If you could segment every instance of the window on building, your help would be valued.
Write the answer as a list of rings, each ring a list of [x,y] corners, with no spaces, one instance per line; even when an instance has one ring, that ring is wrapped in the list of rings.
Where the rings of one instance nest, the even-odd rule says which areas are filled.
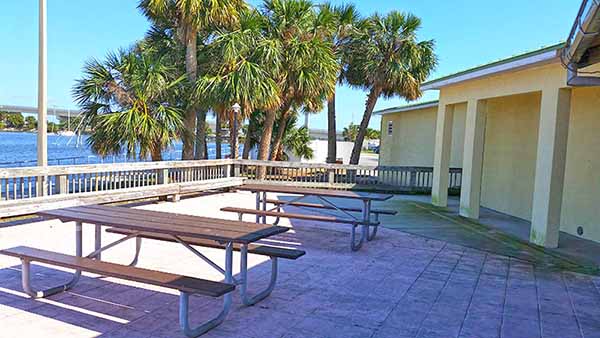
[[[387,135],[390,136],[392,135],[393,131],[393,121],[388,121],[387,128]]]

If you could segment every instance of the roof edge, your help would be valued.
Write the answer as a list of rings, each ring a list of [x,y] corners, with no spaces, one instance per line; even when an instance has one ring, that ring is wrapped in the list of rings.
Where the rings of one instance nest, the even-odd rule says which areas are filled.
[[[397,113],[401,112],[414,110],[425,109],[438,106],[439,100],[434,100],[430,101],[412,104],[406,105],[404,106],[392,107],[376,111],[372,113],[375,115],[383,115]]]
[[[565,41],[557,44],[497,61],[465,70],[436,79],[425,82],[421,85],[421,90],[428,90],[439,89],[442,87],[461,82],[512,70],[533,66],[542,63],[546,63],[554,59],[559,60],[559,52],[565,45]]]

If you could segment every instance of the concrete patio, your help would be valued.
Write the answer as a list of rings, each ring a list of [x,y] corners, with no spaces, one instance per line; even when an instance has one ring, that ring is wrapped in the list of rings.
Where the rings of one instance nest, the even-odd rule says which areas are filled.
[[[438,231],[455,231],[453,227],[443,228],[444,224],[454,222],[450,216],[429,211],[415,212],[410,199],[398,196],[385,204],[402,210],[397,217],[383,219],[384,223],[400,229],[381,229],[377,240],[368,243],[358,252],[349,252],[349,227],[316,225],[309,222],[282,220],[282,225],[292,226],[293,230],[279,238],[282,242],[303,248],[308,253],[296,261],[281,261],[279,282],[272,296],[253,307],[243,307],[238,297],[234,297],[234,307],[226,322],[203,337],[364,338],[452,337],[473,338],[600,338],[600,278],[571,271],[554,271],[536,263],[544,260],[545,252],[530,254],[528,249],[502,250],[502,242],[490,250],[478,242],[457,244],[449,235],[446,240],[432,239],[413,230],[423,224],[435,226]],[[86,274],[73,290],[44,300],[29,300],[21,290],[19,260],[0,256],[0,337],[181,337],[178,325],[178,296],[170,290]],[[0,227],[0,248],[25,245],[68,253],[74,251],[74,226],[56,221],[43,221]],[[221,280],[221,275],[180,246],[145,240],[139,266],[216,280]],[[219,209],[225,206],[254,206],[254,196],[247,193],[223,193],[184,199],[177,203],[166,202],[139,206],[148,209],[234,219],[236,215],[221,213]],[[68,272],[35,264],[34,285],[48,286],[68,279]],[[218,301],[193,296],[192,320],[198,322],[216,312],[219,307]],[[262,257],[251,256],[250,281],[258,288],[267,283],[269,266]],[[106,251],[102,259],[127,264],[133,255],[133,242]],[[84,254],[93,248],[93,228],[87,224],[84,228]],[[208,257],[223,261],[224,256],[221,250],[201,249]],[[104,234],[105,243],[119,236]],[[235,254],[234,264],[239,264]]]

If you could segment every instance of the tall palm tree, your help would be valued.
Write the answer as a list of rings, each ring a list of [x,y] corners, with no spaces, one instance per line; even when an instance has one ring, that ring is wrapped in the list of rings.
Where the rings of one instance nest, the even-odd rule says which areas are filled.
[[[296,127],[297,114],[295,114],[291,121],[288,121],[284,138],[285,148],[299,158],[312,159],[314,155],[314,151],[310,146],[311,141],[309,131],[307,127]],[[288,160],[287,155],[282,151],[278,156],[277,160]]]
[[[342,136],[343,136],[345,141],[348,141],[353,142],[356,140],[358,133],[359,130],[359,126],[354,124],[355,123],[350,123],[350,125],[349,126],[344,128],[342,132]]]
[[[215,109],[221,112],[221,117],[229,119],[230,131],[230,146],[233,157],[237,157],[238,150],[236,133],[233,129],[233,125],[242,126],[242,120],[258,109],[270,110],[274,111],[280,104],[280,91],[274,76],[279,72],[281,61],[281,48],[277,42],[270,39],[264,35],[265,19],[257,10],[249,10],[241,13],[239,19],[239,27],[232,31],[220,30],[215,33],[214,39],[205,52],[209,55],[212,60],[217,60],[213,67],[212,71],[199,78],[196,84],[195,94],[199,98],[203,98],[219,108]],[[241,116],[236,115],[231,108],[236,103],[241,106]]]
[[[360,16],[354,4],[346,4],[335,6],[330,3],[321,4],[319,14],[324,22],[324,26],[327,27],[327,39],[331,45],[339,66],[340,71],[337,80],[338,84],[343,84],[345,81],[343,69],[347,67],[347,55],[350,42],[361,21]],[[335,87],[333,93],[327,99],[328,127],[328,140],[327,163],[336,163],[337,155],[337,151],[336,102],[336,94]]]
[[[236,22],[239,11],[246,8],[245,0],[141,0],[138,6],[147,17],[157,25],[173,27],[179,41],[185,48],[185,66],[188,84],[192,86],[196,83],[198,71],[197,52],[198,35],[199,31],[206,27],[228,25]],[[194,159],[194,141],[193,132],[196,127],[196,117],[198,106],[194,100],[189,101],[184,116],[184,123],[186,131],[183,135],[183,146],[182,159]],[[196,131],[201,139],[205,139],[205,130],[201,127]],[[205,114],[199,113],[201,119],[205,118]],[[204,122],[200,121],[202,126]]]
[[[175,69],[165,57],[154,53],[137,48],[131,51],[121,51],[115,54],[110,54],[105,61],[91,60],[85,64],[83,78],[77,81],[73,91],[76,102],[82,107],[83,124],[91,129],[91,134],[88,140],[93,151],[102,156],[122,154],[124,148],[129,157],[137,157],[144,159],[150,156],[153,161],[162,161],[162,152],[177,139],[183,126],[183,111],[178,106],[178,98],[182,90],[183,75],[177,78]]]
[[[418,99],[421,95],[420,85],[434,69],[437,63],[437,58],[434,52],[434,40],[418,41],[416,34],[421,24],[421,20],[414,15],[393,11],[384,16],[376,14],[368,18],[364,26],[350,44],[350,55],[346,78],[351,85],[369,91],[363,116],[350,159],[350,164],[358,164],[363,143],[373,110],[380,96],[389,97],[399,96],[409,101]]]
[[[293,107],[305,106],[308,110],[312,110],[321,105],[325,97],[330,96],[334,89],[338,70],[338,65],[330,45],[325,39],[322,33],[324,28],[311,1],[305,0],[266,0],[263,5],[263,13],[268,19],[267,35],[280,44],[282,52],[281,70],[277,75],[277,81],[281,90],[281,105],[276,112],[268,111],[265,117],[264,134],[259,151],[259,159],[267,159],[270,145],[272,158],[277,158],[282,150],[285,127],[290,118]],[[280,127],[271,146],[269,137],[273,130],[273,123],[277,117]]]
[[[248,119],[248,123],[246,127],[244,145],[242,157],[244,159],[248,159],[251,151],[255,146],[259,145],[261,140],[265,114],[264,111],[258,110],[254,110],[250,115]]]
[[[220,112],[215,111],[215,158],[217,159],[221,159],[222,157],[222,113]]]

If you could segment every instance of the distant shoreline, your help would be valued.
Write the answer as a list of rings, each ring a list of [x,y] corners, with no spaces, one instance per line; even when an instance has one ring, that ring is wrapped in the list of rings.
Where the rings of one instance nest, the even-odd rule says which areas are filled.
[[[0,129],[0,132],[13,133],[20,133],[37,134],[37,130],[33,129],[31,130],[27,130],[7,129]],[[51,135],[59,135],[59,133],[57,132],[49,132],[46,134]],[[86,132],[82,132],[81,135],[88,135],[88,133]]]

